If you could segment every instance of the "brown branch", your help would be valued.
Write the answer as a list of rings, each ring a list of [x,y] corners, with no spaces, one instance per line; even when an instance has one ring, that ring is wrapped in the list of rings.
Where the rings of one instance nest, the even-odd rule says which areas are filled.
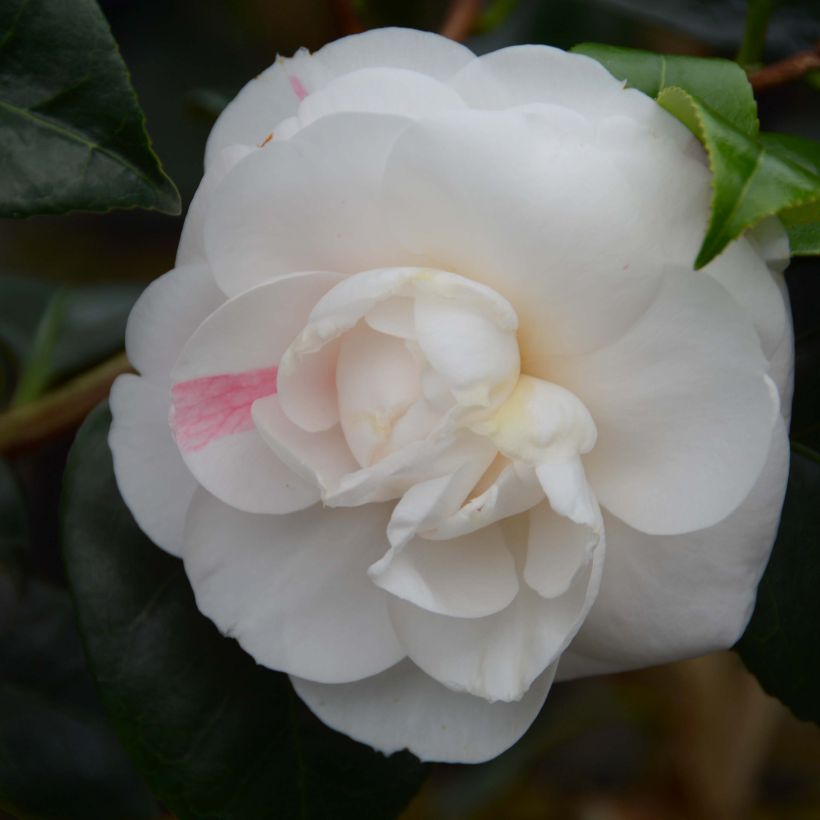
[[[18,406],[0,414],[0,454],[20,451],[76,427],[99,402],[106,397],[115,378],[132,370],[123,352],[30,403]]]
[[[798,53],[778,62],[771,64],[749,74],[749,79],[755,92],[762,91],[799,80],[807,73],[813,70],[820,70],[820,42],[813,49]]]
[[[364,28],[357,15],[353,7],[352,0],[330,0],[331,9],[338,32],[342,35],[348,35],[362,32]]]
[[[472,32],[482,9],[482,0],[453,0],[446,17],[439,30],[439,34],[459,42],[466,39]]]

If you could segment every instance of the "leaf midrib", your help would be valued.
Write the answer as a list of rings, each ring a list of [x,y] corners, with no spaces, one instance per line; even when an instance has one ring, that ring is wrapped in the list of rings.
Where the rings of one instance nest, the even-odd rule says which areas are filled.
[[[0,108],[4,108],[19,116],[32,120],[39,126],[55,132],[65,138],[83,146],[91,153],[97,152],[106,156],[128,169],[136,177],[154,191],[160,190],[151,178],[147,176],[135,165],[116,152],[88,139],[81,134],[40,115],[35,114],[29,109],[14,105],[0,98]]]

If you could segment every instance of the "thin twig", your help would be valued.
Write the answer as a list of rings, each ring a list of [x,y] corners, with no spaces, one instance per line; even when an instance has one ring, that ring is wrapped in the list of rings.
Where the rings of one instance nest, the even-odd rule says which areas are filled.
[[[463,41],[471,34],[482,11],[482,0],[453,0],[446,17],[439,30],[439,34],[459,42]]]
[[[758,92],[799,80],[807,73],[813,70],[820,70],[820,42],[813,49],[801,52],[783,60],[764,67],[750,74],[749,79],[754,90]]]
[[[342,35],[348,35],[362,32],[364,28],[353,6],[352,0],[330,0],[330,5],[338,32]]]
[[[78,425],[89,412],[107,395],[116,376],[132,370],[123,352],[30,403],[15,407],[0,415],[0,454],[19,451],[49,439]]]

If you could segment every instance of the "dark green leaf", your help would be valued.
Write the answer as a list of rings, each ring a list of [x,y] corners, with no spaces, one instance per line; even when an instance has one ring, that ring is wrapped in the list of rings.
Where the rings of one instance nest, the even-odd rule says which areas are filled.
[[[86,820],[148,820],[160,814],[156,803],[139,778],[106,722],[85,664],[70,599],[65,592],[39,582],[29,583],[0,634],[0,806],[18,816]]]
[[[20,217],[40,213],[60,213],[72,210],[100,211],[115,208],[141,207],[173,214],[180,213],[180,196],[151,149],[144,121],[125,66],[102,13],[94,0],[4,0],[0,5],[0,143],[4,148],[0,164],[0,216]]]
[[[98,363],[122,349],[127,318],[133,304],[142,289],[142,285],[120,284],[87,285],[61,288],[29,277],[0,277],[0,346],[7,350],[9,377],[16,382],[15,403],[22,404],[35,398],[49,388]]]
[[[65,560],[89,657],[108,713],[144,775],[162,800],[181,818],[335,818],[394,818],[420,784],[425,769],[407,752],[387,758],[326,728],[301,705],[285,676],[260,667],[232,640],[224,637],[198,611],[181,562],[158,549],[140,532],[118,494],[106,439],[111,414],[102,406],[89,417],[77,438],[69,460],[63,498],[63,536]]]
[[[592,43],[582,43],[571,50],[591,57],[605,66],[616,78],[627,81],[628,85],[656,99],[666,88],[679,87],[700,99],[737,129],[749,135],[756,135],[758,128],[757,109],[752,90],[746,74],[737,63],[728,60],[657,54],[651,52]]]
[[[820,621],[820,564],[817,553],[820,535],[820,454],[801,447],[793,452],[787,495],[777,540],[759,588],[755,610],[746,631],[736,647],[747,666],[756,676],[765,690],[783,701],[799,718],[820,723],[820,657],[817,632]]]
[[[695,263],[695,268],[701,268],[713,259],[733,240],[765,217],[799,206],[809,219],[814,212],[820,219],[820,177],[789,159],[764,147],[761,143],[738,130],[704,103],[681,88],[671,87],[662,91],[658,98],[659,104],[683,122],[706,146],[713,177],[712,209],[708,230]]]

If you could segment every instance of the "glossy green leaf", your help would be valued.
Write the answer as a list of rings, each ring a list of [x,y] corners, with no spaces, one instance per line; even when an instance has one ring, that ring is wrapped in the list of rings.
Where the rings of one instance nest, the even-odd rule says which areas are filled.
[[[388,758],[325,728],[297,699],[286,676],[260,667],[231,639],[225,637],[198,611],[181,561],[162,552],[141,533],[118,494],[106,439],[111,415],[104,405],[91,415],[79,433],[69,460],[63,496],[63,534],[64,556],[91,665],[110,718],[139,767],[159,797],[181,818],[301,818],[394,818],[416,790],[426,770],[414,757],[404,752]]]
[[[658,97],[658,103],[685,124],[705,144],[713,176],[712,208],[708,230],[695,263],[695,268],[701,268],[714,258],[733,240],[767,216],[798,207],[810,218],[815,212],[820,219],[820,177],[780,152],[767,148],[761,143],[738,130],[700,100],[682,89],[673,87],[663,90]]]
[[[9,276],[0,278],[0,345],[6,352],[6,364],[10,380],[15,384],[14,403],[21,404],[36,398],[47,389],[100,362],[122,349],[128,313],[144,287],[138,284],[106,284],[63,287],[30,278]]]
[[[784,211],[781,216],[789,235],[791,251],[794,256],[820,255],[820,215],[815,208],[807,209],[798,208]],[[774,151],[810,172],[820,175],[820,142],[795,135],[775,133],[763,133],[760,138],[763,144],[770,150]]]
[[[735,62],[722,59],[657,54],[652,52],[593,43],[583,43],[573,47],[573,51],[590,57],[601,63],[614,77],[626,81],[628,85],[656,99],[666,88],[679,87],[700,99],[737,129],[752,136],[758,132],[757,110],[751,86],[743,69]]]
[[[820,655],[817,630],[820,623],[820,563],[818,556],[820,533],[820,454],[802,447],[793,451],[787,494],[777,540],[759,588],[755,609],[746,631],[736,647],[748,668],[754,673],[766,691],[782,700],[799,718],[820,723]]]
[[[70,820],[150,820],[159,816],[159,807],[137,774],[106,721],[87,670],[68,593],[40,582],[29,582],[17,601],[11,617],[0,630],[0,807],[16,816]]]
[[[4,152],[0,168],[0,215],[17,217],[74,210],[104,211],[114,208],[140,207],[177,215],[180,211],[179,194],[152,151],[141,111],[116,44],[95,0],[3,0],[0,4],[0,142]]]

